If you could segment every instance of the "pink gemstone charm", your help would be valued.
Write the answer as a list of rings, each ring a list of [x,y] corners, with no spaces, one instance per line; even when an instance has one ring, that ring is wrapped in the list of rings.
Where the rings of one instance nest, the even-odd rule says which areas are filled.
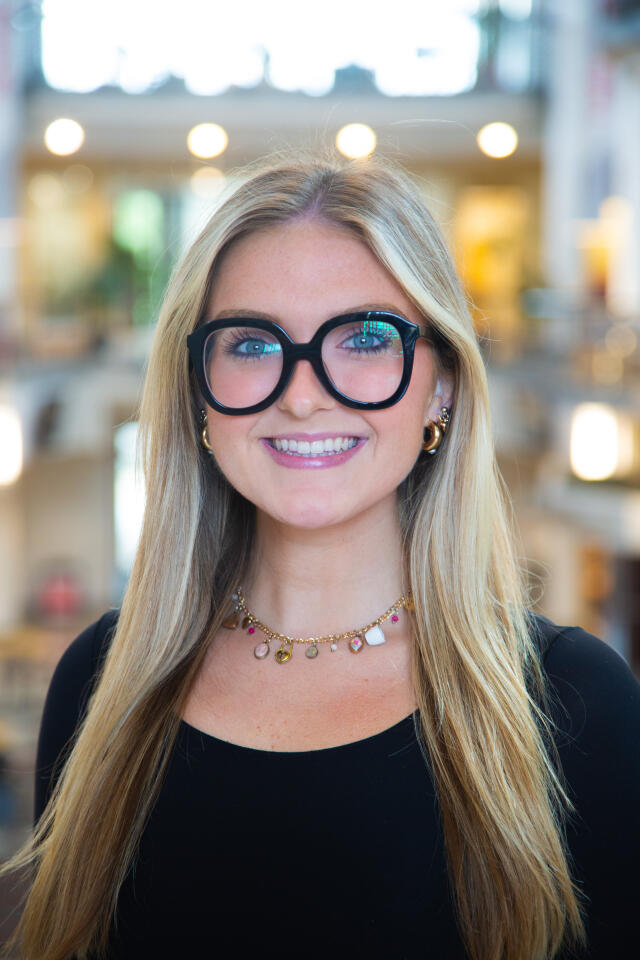
[[[392,622],[398,622],[399,618],[397,614],[393,614],[391,618]]]
[[[364,640],[362,636],[358,635],[349,641],[349,648],[355,653],[359,652],[363,648],[364,644]]]
[[[262,659],[268,655],[269,651],[269,646],[267,642],[263,642],[254,647],[254,654],[257,659]]]
[[[254,635],[255,630],[253,626],[250,626],[248,629],[248,633],[252,635],[253,633]]]

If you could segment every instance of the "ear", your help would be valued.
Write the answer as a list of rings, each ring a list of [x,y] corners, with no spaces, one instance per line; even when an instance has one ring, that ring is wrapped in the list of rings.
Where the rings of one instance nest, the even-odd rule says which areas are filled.
[[[439,375],[435,389],[427,407],[424,424],[426,426],[429,421],[434,421],[444,406],[451,409],[453,401],[454,391],[454,386],[453,375],[443,370]]]

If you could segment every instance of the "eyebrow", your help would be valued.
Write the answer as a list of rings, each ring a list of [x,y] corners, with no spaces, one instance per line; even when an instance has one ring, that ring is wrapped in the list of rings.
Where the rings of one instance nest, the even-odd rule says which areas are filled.
[[[264,312],[252,309],[230,309],[221,311],[212,318],[213,320],[235,318],[251,318],[265,320],[277,323],[282,325],[282,320],[275,316]],[[371,310],[376,310],[393,313],[406,319],[405,313],[394,306],[390,304],[377,302],[373,303],[362,304],[342,311],[334,316],[339,316]]]

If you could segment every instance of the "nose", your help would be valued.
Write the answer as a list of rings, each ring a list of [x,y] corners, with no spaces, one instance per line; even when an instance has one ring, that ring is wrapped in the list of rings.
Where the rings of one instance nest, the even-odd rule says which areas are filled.
[[[296,363],[289,383],[277,401],[277,405],[281,410],[301,419],[308,417],[317,409],[331,409],[337,404],[319,381],[311,364],[308,360],[299,359]]]

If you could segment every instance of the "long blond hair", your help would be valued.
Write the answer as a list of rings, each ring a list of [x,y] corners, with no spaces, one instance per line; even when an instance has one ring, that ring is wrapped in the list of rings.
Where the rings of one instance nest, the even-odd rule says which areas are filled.
[[[485,370],[465,300],[445,245],[412,180],[397,164],[379,159],[349,161],[316,152],[269,156],[237,172],[234,186],[176,269],[164,300],[147,371],[139,418],[141,451],[148,496],[140,541],[112,642],[85,718],[31,841],[2,870],[32,866],[34,878],[14,939],[28,960],[60,960],[106,950],[118,896],[159,789],[187,697],[205,652],[229,607],[233,586],[244,578],[254,531],[254,508],[231,487],[200,446],[197,388],[189,371],[185,338],[198,325],[215,279],[216,261],[235,238],[300,217],[315,217],[348,229],[365,242],[426,317],[439,338],[438,359],[454,372],[454,416],[445,442],[435,458],[420,457],[398,492],[408,578],[416,602],[412,677],[419,711],[418,739],[435,778],[452,896],[462,937],[473,960],[545,960],[567,943],[582,944],[585,936],[577,890],[570,875],[564,825],[573,808],[563,786],[548,713],[544,679],[508,521],[506,503],[493,452]]]

